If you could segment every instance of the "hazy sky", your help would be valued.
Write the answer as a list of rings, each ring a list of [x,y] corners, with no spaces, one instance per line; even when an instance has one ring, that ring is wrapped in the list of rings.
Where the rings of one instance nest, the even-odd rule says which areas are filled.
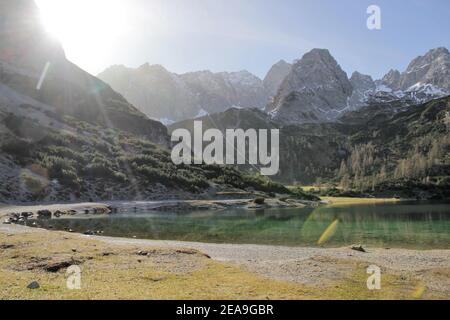
[[[164,65],[169,70],[179,73],[196,70],[231,71],[246,69],[261,77],[265,75],[271,65],[281,59],[289,61],[299,58],[306,52],[316,47],[329,49],[333,55],[349,75],[356,70],[378,78],[391,68],[405,69],[410,60],[432,48],[440,46],[450,47],[450,1],[446,0],[219,0],[37,0],[49,29],[61,39],[69,59],[91,73],[96,74],[112,64],[121,64],[136,67],[145,63]],[[382,29],[374,31],[367,30],[367,7],[373,3],[381,7]]]

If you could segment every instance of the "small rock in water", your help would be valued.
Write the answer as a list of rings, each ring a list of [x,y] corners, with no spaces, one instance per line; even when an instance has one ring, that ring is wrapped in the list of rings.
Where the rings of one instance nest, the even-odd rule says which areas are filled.
[[[47,219],[51,218],[52,214],[51,211],[47,210],[41,210],[37,212],[38,218],[49,218]]]
[[[27,287],[29,289],[36,289],[40,288],[40,286],[38,282],[36,281],[34,281],[30,283]]]
[[[22,212],[21,215],[22,217],[27,218],[32,217],[33,215],[33,213],[31,212]]]
[[[357,251],[366,253],[366,251],[363,247],[362,245],[355,245],[351,247],[351,249]]]
[[[263,205],[265,203],[265,199],[263,198],[256,198],[255,200],[254,198],[254,203],[259,205]]]

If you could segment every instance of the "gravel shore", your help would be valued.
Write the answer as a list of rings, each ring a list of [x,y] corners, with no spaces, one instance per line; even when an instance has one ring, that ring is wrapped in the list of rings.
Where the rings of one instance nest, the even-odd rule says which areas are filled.
[[[124,244],[145,245],[161,247],[179,247],[196,249],[208,255],[215,260],[239,265],[250,271],[279,280],[290,281],[305,284],[319,285],[324,282],[337,279],[352,271],[353,265],[375,265],[391,273],[419,277],[435,288],[450,293],[450,276],[432,280],[428,276],[429,271],[440,269],[447,269],[450,273],[450,250],[428,250],[424,251],[418,250],[367,248],[365,253],[346,248],[328,248],[294,247],[241,244],[217,244],[169,241],[160,241],[99,237],[93,237],[108,243],[119,245]]]
[[[367,252],[361,252],[348,248],[328,248],[294,247],[242,244],[218,244],[172,241],[161,241],[77,235],[82,238],[99,240],[113,246],[136,246],[166,248],[187,248],[197,250],[209,256],[214,260],[238,266],[248,271],[271,279],[315,286],[320,286],[346,278],[350,278],[356,269],[365,270],[368,266],[373,265],[380,267],[383,273],[399,276],[403,279],[415,279],[426,284],[428,289],[450,297],[450,250],[418,250],[375,248],[365,248]],[[16,225],[0,225],[0,233],[12,234],[38,232],[45,231]]]

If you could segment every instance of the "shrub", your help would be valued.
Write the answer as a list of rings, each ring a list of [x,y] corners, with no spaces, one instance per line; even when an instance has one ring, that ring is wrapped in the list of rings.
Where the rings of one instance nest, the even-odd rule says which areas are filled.
[[[78,187],[81,181],[78,177],[77,171],[75,168],[76,163],[72,160],[69,160],[64,158],[52,156],[44,156],[40,161],[40,165],[48,170],[49,176],[54,179],[56,179],[61,183],[68,186],[74,187]]]
[[[13,139],[4,143],[0,147],[2,151],[15,157],[20,160],[22,160],[30,156],[32,148],[32,144],[27,141],[22,139]]]

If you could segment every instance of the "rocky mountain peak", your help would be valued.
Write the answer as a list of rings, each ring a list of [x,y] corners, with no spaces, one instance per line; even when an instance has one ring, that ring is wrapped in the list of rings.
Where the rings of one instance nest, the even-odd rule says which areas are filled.
[[[372,77],[369,75],[362,74],[357,71],[355,71],[350,78],[350,82],[351,82],[354,88],[358,88],[364,86],[364,87],[373,88],[371,89],[375,88],[375,83]]]
[[[223,72],[219,74],[222,75],[224,79],[228,81],[233,85],[254,86],[258,86],[258,87],[262,86],[262,80],[258,78],[258,77],[246,70],[240,70],[242,71],[232,72]]]
[[[284,60],[280,60],[280,61],[273,65],[267,74],[263,81],[264,86],[266,89],[268,94],[272,97],[276,95],[280,86],[290,72],[292,68],[292,64],[288,63]]]
[[[352,109],[357,109],[364,106],[371,93],[376,89],[376,85],[374,81],[371,76],[362,74],[356,71],[352,75],[350,79],[350,83],[352,84],[353,90],[352,96],[350,98],[350,105]]]
[[[419,56],[410,63],[406,71],[402,75],[400,82],[400,86],[402,90],[406,90],[411,87],[418,84],[430,84],[442,89],[450,90],[450,53],[447,48],[439,47],[429,51],[423,56]]]
[[[283,59],[279,60],[275,65],[274,63],[273,67],[278,68],[287,66],[291,67],[292,65],[284,60],[285,59]]]
[[[169,71],[161,65],[159,64],[154,64],[152,65],[147,62],[148,63],[145,63],[136,69],[141,72],[156,72],[169,73]]]
[[[386,86],[394,90],[398,90],[399,88],[399,84],[401,76],[401,74],[398,70],[392,69],[382,78],[381,83]]]
[[[273,116],[281,121],[289,123],[292,122],[318,122],[331,121],[340,115],[340,113],[348,107],[348,101],[353,92],[353,88],[346,74],[338,64],[327,49],[313,49],[294,64],[291,71],[282,84],[277,95],[267,109]]]

